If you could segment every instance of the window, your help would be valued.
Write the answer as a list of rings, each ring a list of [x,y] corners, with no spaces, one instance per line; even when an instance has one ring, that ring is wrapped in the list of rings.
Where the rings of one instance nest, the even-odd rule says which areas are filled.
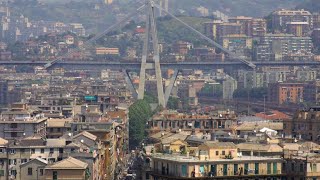
[[[216,151],[216,156],[220,155],[219,154],[219,151]]]
[[[12,128],[17,128],[17,123],[11,123],[10,126]]]
[[[11,137],[17,137],[17,132],[11,132]]]
[[[277,167],[277,163],[275,163],[277,162],[273,163],[273,174],[277,174],[278,172]]]
[[[21,154],[22,153],[25,153],[25,149],[20,149]]]
[[[15,149],[10,149],[10,154],[15,154],[16,153]]]
[[[32,175],[32,168],[29,167],[28,170],[28,175]]]
[[[317,164],[313,163],[315,164],[312,164],[312,172],[317,172]]]
[[[271,174],[271,163],[267,163],[267,174]]]
[[[57,132],[61,132],[61,128],[57,128]]]
[[[42,147],[41,151],[42,155],[44,153],[44,149]]]
[[[0,176],[4,176],[4,170],[0,170]]]
[[[300,172],[303,172],[304,170],[303,164],[301,162],[300,167]]]
[[[53,171],[53,175],[52,179],[54,180],[58,180],[58,172],[57,171]]]
[[[44,170],[42,169],[40,169],[40,174],[39,172],[40,176],[42,176],[44,175]]]
[[[29,160],[26,159],[21,159],[21,163],[25,163]]]
[[[255,163],[255,174],[259,174],[259,163]]]
[[[223,164],[223,174],[225,177],[228,173],[228,165],[227,164]]]
[[[234,164],[234,175],[238,175],[239,171],[238,173],[238,164]]]
[[[54,148],[50,148],[50,153],[54,153]]]
[[[249,168],[249,164],[247,163],[245,163],[244,166],[244,174],[247,175],[248,173]]]
[[[4,153],[4,149],[2,148],[0,148],[0,153]]]
[[[225,155],[225,151],[222,151],[222,155]]]
[[[10,173],[10,175],[16,176],[17,173],[16,170],[11,170]]]
[[[31,149],[31,154],[34,154],[35,153],[35,149]]]

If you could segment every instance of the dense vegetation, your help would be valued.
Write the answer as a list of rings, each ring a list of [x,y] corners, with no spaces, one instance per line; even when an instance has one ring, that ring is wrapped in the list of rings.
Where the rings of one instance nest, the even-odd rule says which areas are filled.
[[[174,19],[167,17],[163,17],[165,18],[161,18],[157,21],[157,25],[159,40],[164,42],[169,43],[169,44],[179,40],[190,42],[197,46],[197,45],[205,43],[208,43],[204,40],[203,40],[197,35],[190,30],[188,29],[182,24],[178,22]],[[178,17],[182,20],[194,28],[201,32],[203,32],[203,23],[213,20],[208,18],[193,17],[189,17],[183,16],[185,17]]]
[[[167,102],[167,107],[168,109],[177,110],[179,107],[179,99],[175,97],[169,97],[168,104]]]
[[[132,149],[140,145],[141,141],[146,137],[146,131],[145,133],[146,124],[147,120],[151,117],[153,113],[150,106],[147,102],[146,100],[139,100],[134,103],[134,104],[130,106],[129,111],[129,148]]]
[[[216,98],[222,98],[223,94],[223,88],[221,84],[205,84],[205,86],[200,90],[199,95],[200,96],[210,96]]]
[[[244,88],[235,90],[233,95],[235,99],[236,98],[243,99],[247,99],[248,97],[248,95],[251,100],[253,99],[262,100],[265,98],[263,97],[267,95],[267,88],[263,87],[258,87],[260,88]]]

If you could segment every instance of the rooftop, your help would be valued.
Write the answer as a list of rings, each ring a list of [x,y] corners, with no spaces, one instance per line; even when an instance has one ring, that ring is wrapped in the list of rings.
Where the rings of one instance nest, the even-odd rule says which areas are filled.
[[[68,158],[61,161],[57,162],[50,166],[46,167],[46,169],[86,169],[88,165],[88,164],[76,159],[72,157],[68,157]]]
[[[260,161],[272,161],[277,160],[281,161],[283,159],[279,158],[264,157],[258,156],[246,156],[236,157],[232,159],[223,159],[201,160],[197,157],[189,156],[190,157],[173,154],[154,154],[151,156],[155,159],[160,159],[169,161],[173,161],[183,163],[203,163],[218,162],[222,162],[222,163],[226,162],[245,161],[251,161],[255,162]]]

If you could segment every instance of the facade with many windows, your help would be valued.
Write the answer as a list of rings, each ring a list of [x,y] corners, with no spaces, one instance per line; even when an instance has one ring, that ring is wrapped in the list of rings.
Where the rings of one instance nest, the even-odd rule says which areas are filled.
[[[284,175],[282,171],[282,166],[283,160],[280,158],[263,157],[251,156],[239,156],[236,146],[232,143],[224,143],[208,142],[199,146],[196,156],[184,156],[176,154],[155,154],[151,155],[150,167],[150,171],[148,172],[153,180],[176,179],[192,179],[196,178],[203,179],[214,179],[218,178],[225,179],[239,179],[243,178],[252,179],[261,178],[265,179],[269,178],[276,179],[281,179]]]

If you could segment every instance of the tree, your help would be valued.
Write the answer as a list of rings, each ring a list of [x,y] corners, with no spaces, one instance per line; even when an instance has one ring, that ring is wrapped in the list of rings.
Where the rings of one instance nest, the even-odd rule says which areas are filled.
[[[221,84],[215,84],[217,85],[209,84],[205,84],[205,86],[200,90],[199,95],[202,96],[211,96],[217,98],[221,98],[223,95],[223,88]]]
[[[178,105],[179,107],[179,99],[175,97],[169,97],[168,104],[167,102],[167,107],[170,109],[175,110],[179,108]]]
[[[146,131],[145,133],[146,125],[146,124],[148,120],[152,115],[152,111],[150,106],[147,102],[146,100],[139,100],[129,107],[129,148],[131,149],[135,149],[141,142],[146,136]]]
[[[268,95],[267,94],[267,88],[263,87],[260,87],[256,88],[244,88],[236,89],[233,94],[233,97],[236,98],[243,99],[247,99],[249,95],[250,100],[251,99],[254,99],[263,100],[264,96]]]

